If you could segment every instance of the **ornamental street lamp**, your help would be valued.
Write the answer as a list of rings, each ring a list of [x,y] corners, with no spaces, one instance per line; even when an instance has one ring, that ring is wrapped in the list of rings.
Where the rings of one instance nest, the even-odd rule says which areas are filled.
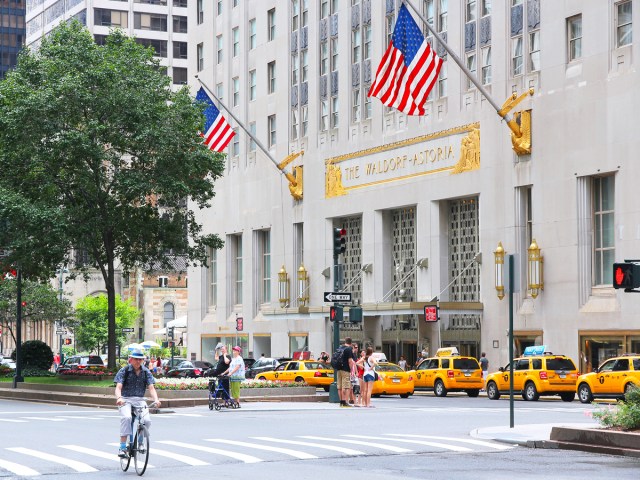
[[[290,288],[288,274],[286,271],[284,264],[278,274],[278,283],[279,299],[280,305],[283,309],[288,306],[290,302]]]
[[[543,272],[543,258],[540,252],[540,248],[534,238],[528,250],[528,283],[527,288],[532,298],[537,298],[539,291],[544,289]]]
[[[297,297],[299,306],[305,306],[309,301],[309,280],[308,273],[302,263],[298,269],[297,276]]]

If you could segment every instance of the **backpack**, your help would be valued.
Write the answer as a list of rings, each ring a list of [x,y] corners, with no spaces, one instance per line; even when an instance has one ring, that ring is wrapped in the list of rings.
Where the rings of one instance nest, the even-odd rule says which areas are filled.
[[[345,347],[339,347],[332,355],[330,363],[331,365],[334,369],[338,370],[342,369],[343,365],[343,355]]]

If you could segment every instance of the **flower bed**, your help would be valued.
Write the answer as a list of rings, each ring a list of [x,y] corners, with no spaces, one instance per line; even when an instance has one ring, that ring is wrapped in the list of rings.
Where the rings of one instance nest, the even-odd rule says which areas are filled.
[[[158,390],[208,390],[209,378],[198,378],[194,379],[186,378],[177,379],[163,378],[158,378],[155,385]],[[241,384],[241,388],[246,389],[271,388],[283,388],[307,386],[303,383],[288,382],[262,381],[260,380],[244,380]]]
[[[58,372],[58,376],[61,377],[71,376],[84,378],[91,377],[100,377],[111,376],[115,375],[115,373],[100,367],[94,369],[73,369],[65,370]]]

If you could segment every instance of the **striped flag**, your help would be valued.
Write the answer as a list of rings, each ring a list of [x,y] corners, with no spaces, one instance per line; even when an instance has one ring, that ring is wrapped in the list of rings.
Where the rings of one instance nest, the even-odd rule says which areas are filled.
[[[391,40],[378,68],[374,81],[370,88],[368,96],[380,99],[384,105],[395,108],[409,115],[424,115],[425,111],[424,107],[429,93],[437,81],[442,64],[442,60],[435,53],[424,37],[404,3],[402,3]]]
[[[196,100],[207,105],[204,111],[205,119],[204,136],[204,143],[212,150],[218,152],[222,152],[230,142],[235,134],[231,127],[207,94],[202,87],[197,91]]]

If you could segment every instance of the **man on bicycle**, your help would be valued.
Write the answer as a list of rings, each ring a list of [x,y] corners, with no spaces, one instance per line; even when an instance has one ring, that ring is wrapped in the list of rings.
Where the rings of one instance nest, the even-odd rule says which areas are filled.
[[[123,458],[127,456],[126,443],[126,439],[132,432],[132,406],[142,406],[146,407],[146,402],[144,399],[146,389],[149,388],[151,396],[156,406],[160,407],[160,402],[154,386],[155,380],[149,369],[143,365],[145,357],[141,349],[133,349],[129,355],[129,364],[119,370],[114,379],[116,386],[115,390],[116,402],[119,408],[120,416],[120,444],[118,456]],[[147,427],[150,427],[151,421],[147,417],[146,422]]]

